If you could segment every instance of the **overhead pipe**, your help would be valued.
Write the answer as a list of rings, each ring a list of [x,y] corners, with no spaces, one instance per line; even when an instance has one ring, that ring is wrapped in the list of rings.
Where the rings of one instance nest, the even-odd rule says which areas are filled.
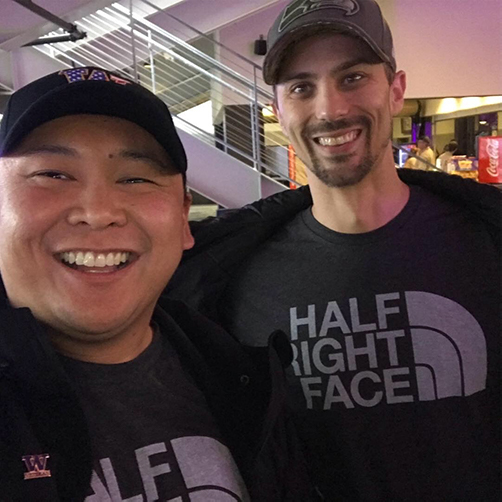
[[[24,45],[29,46],[40,45],[59,42],[77,41],[87,37],[86,33],[79,30],[77,26],[62,19],[38,5],[31,0],[13,0],[13,1],[41,17],[53,23],[67,31],[68,35],[56,37],[41,38]]]

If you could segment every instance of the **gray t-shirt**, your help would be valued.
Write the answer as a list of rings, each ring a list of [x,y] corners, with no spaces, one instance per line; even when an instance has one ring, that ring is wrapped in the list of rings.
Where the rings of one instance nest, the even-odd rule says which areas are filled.
[[[329,230],[314,219],[310,209],[303,212],[253,254],[232,281],[221,305],[224,326],[246,345],[263,346],[272,330],[281,329],[290,337],[295,359],[289,372],[290,396],[300,434],[307,444],[314,480],[327,500],[366,501],[400,501],[499,500],[500,398],[500,257],[486,229],[469,212],[412,186],[410,200],[401,213],[384,227],[365,234],[342,234]]]
[[[145,351],[132,361],[114,365],[92,364],[61,357],[65,368],[77,387],[90,432],[94,461],[92,479],[85,502],[149,501],[194,502],[249,501],[243,481],[231,454],[224,442],[203,395],[182,367],[179,359],[165,337],[155,330],[153,341]]]

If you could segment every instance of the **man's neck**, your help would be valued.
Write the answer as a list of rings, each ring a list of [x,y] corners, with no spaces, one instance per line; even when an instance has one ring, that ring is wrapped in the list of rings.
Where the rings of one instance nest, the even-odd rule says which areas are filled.
[[[409,187],[400,180],[393,164],[384,169],[380,167],[378,173],[376,170],[370,173],[357,185],[341,188],[327,187],[314,176],[310,175],[309,182],[313,199],[313,214],[316,220],[328,228],[338,232],[352,234],[369,232],[385,225],[400,213],[408,201],[409,197]]]
[[[153,338],[153,333],[151,325],[147,325],[135,330],[130,330],[126,333],[108,334],[100,334],[84,335],[80,340],[76,333],[66,334],[49,327],[48,331],[51,341],[57,352],[67,357],[81,361],[102,364],[118,364],[130,361],[134,359],[142,353],[150,344]]]

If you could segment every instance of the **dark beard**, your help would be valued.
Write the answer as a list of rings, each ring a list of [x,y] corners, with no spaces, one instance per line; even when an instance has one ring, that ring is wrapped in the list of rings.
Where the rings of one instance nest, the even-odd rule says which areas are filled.
[[[341,188],[355,185],[362,181],[372,169],[377,160],[377,156],[371,154],[371,135],[372,123],[366,116],[361,116],[353,119],[343,119],[336,121],[327,121],[314,126],[307,126],[302,133],[310,158],[310,163],[306,163],[314,175],[324,184],[329,187]],[[358,125],[367,131],[365,143],[365,155],[359,164],[349,169],[343,169],[343,166],[356,154],[341,154],[336,156],[331,159],[330,166],[326,167],[316,155],[309,139],[314,135],[322,133],[330,133],[353,127]]]

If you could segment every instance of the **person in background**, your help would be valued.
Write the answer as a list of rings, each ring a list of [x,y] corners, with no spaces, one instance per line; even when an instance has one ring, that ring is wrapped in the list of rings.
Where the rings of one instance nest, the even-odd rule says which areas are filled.
[[[269,335],[279,329],[287,334],[294,353],[294,363],[288,371],[289,397],[317,489],[325,501],[485,501],[500,501],[500,457],[501,223],[502,191],[443,173],[395,168],[391,143],[392,121],[403,106],[407,75],[397,69],[391,32],[374,0],[335,0],[318,2],[297,0],[284,7],[269,32],[263,79],[275,89],[275,111],[283,130],[306,165],[309,186],[284,192],[192,227],[196,245],[187,252],[166,293],[185,300],[217,320],[253,351],[266,345]]]
[[[278,334],[258,362],[219,327],[181,303],[160,297],[185,251],[194,245],[187,218],[191,199],[185,188],[187,159],[166,105],[148,90],[100,67],[66,69],[39,79],[12,94],[0,127],[0,271],[1,275],[0,314],[0,501],[88,502],[117,500],[309,501],[309,486],[284,411],[283,368],[291,359],[290,347]]]
[[[411,155],[409,155],[405,162],[406,163],[402,166],[405,168],[412,169],[416,169],[417,167],[417,162],[419,162],[415,156],[418,155],[418,150],[417,146],[413,145],[412,145],[409,150]]]
[[[455,140],[451,140],[444,148],[444,152],[438,157],[439,167],[443,172],[450,172],[448,166],[449,162],[457,150],[458,148],[458,144]]]
[[[435,166],[435,162],[436,158],[434,152],[430,146],[431,142],[429,136],[421,136],[417,142],[418,152],[418,156],[425,160],[429,164],[425,164],[422,162],[418,161],[417,165],[418,169],[429,170],[431,166],[429,165]]]

